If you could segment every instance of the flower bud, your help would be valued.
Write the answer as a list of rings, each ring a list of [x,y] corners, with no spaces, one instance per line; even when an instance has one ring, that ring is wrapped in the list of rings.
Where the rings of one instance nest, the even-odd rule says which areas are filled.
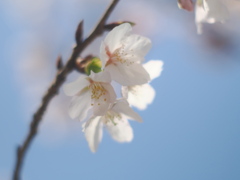
[[[56,61],[56,66],[58,70],[61,70],[63,66],[63,64],[61,56],[58,56],[57,60]]]
[[[95,57],[93,57],[89,63],[85,66],[85,73],[88,75],[90,75],[90,73],[92,70],[95,74],[96,73],[103,71],[101,69],[102,66],[101,61],[99,58]]]
[[[194,7],[192,0],[178,0],[178,6],[181,10],[182,9],[189,11],[193,11]]]
[[[79,24],[75,33],[75,39],[78,46],[82,41],[83,39],[83,22],[82,20]]]

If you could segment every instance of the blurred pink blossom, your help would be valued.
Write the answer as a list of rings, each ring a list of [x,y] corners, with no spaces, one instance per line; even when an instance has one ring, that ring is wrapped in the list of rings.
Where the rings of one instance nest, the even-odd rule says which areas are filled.
[[[192,0],[178,0],[178,4],[179,8],[184,9],[188,11],[193,11],[194,7]]]

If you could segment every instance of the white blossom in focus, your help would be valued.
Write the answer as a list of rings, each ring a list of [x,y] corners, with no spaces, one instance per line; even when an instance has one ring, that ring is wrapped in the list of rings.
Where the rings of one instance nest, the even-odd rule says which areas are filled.
[[[120,99],[115,102],[103,116],[94,116],[87,121],[87,122],[83,124],[83,130],[85,134],[86,139],[92,152],[96,152],[98,145],[101,141],[102,137],[102,129],[104,125],[113,139],[119,142],[128,142],[132,141],[133,137],[133,131],[128,121],[128,119],[137,120],[135,121],[142,122],[142,120],[140,116],[130,108],[128,102],[124,99]]]
[[[144,85],[127,86],[123,86],[122,89],[122,93],[123,97],[127,99],[130,105],[142,110],[146,109],[148,105],[152,103],[156,94],[154,88],[149,84],[142,84]],[[155,78],[159,77],[162,71],[163,62],[159,60],[151,60],[143,65],[144,67],[150,75],[151,80],[155,79]]]
[[[201,34],[202,32],[202,23],[208,23],[223,22],[228,18],[229,14],[227,8],[223,2],[221,1],[223,0],[197,0],[196,4],[195,15],[195,20],[197,27],[198,34]]]
[[[144,57],[149,50],[151,46],[151,41],[147,38],[135,34],[131,34],[132,28],[129,23],[125,23],[116,27],[107,35],[105,39],[102,43],[100,49],[100,58],[102,62],[102,66],[104,71],[109,72],[111,79],[117,82],[122,85],[126,86],[137,85],[147,83],[150,79],[149,75],[143,67],[141,63],[144,61]]]
[[[107,110],[108,110],[110,103],[114,103],[116,99],[116,95],[114,90],[111,84],[110,85],[111,80],[109,74],[105,72],[101,72],[97,73],[91,72],[90,76],[82,75],[75,81],[68,84],[64,85],[63,89],[66,95],[70,96],[74,96],[70,104],[69,110],[69,114],[71,118],[76,118],[78,117],[80,121],[86,118],[88,110],[92,108],[93,110],[93,114],[96,116],[104,115]]]

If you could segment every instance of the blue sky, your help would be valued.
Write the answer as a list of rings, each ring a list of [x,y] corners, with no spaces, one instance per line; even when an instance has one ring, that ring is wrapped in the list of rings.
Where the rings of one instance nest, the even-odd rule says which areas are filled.
[[[62,131],[56,132],[58,124],[54,124],[54,129],[44,129],[48,126],[44,122],[27,155],[22,174],[24,180],[59,179],[57,180],[76,179],[92,180],[99,179],[129,180],[136,179],[140,180],[151,179],[176,180],[240,180],[240,130],[240,88],[239,81],[240,77],[239,42],[240,34],[235,31],[234,19],[227,22],[229,26],[233,26],[232,30],[226,30],[226,25],[206,25],[203,35],[197,35],[194,23],[193,14],[178,10],[174,3],[161,1],[158,8],[167,7],[161,12],[155,7],[157,3],[153,1],[153,5],[148,5],[152,8],[152,22],[159,22],[154,30],[140,30],[143,26],[141,21],[137,22],[136,32],[149,36],[152,40],[153,46],[146,59],[160,59],[164,61],[164,69],[162,75],[151,83],[158,93],[153,103],[146,110],[137,112],[143,117],[144,123],[130,122],[134,130],[134,139],[131,143],[121,144],[114,142],[106,132],[96,154],[91,153],[81,131],[81,123],[75,122],[69,126],[67,132],[62,135]],[[95,3],[82,3],[88,8],[93,5],[93,9],[104,8],[89,15],[86,10],[79,13],[74,5],[66,6],[66,2],[62,1],[58,4],[53,2],[52,10],[48,15],[49,20],[39,21],[40,25],[24,23],[24,15],[22,21],[18,21],[9,15],[12,10],[10,6],[0,13],[1,26],[0,41],[1,51],[0,55],[2,66],[0,73],[1,90],[0,137],[1,148],[0,153],[0,180],[10,179],[14,161],[16,147],[24,138],[28,129],[28,122],[31,118],[32,112],[40,101],[41,96],[33,98],[33,94],[29,94],[24,91],[32,85],[29,80],[18,70],[19,64],[26,63],[23,59],[23,55],[31,45],[27,45],[28,41],[15,42],[28,32],[39,32],[33,35],[46,34],[43,47],[52,51],[46,51],[51,62],[49,63],[50,75],[46,79],[46,84],[42,85],[42,92],[52,80],[54,59],[61,51],[67,58],[73,43],[73,33],[79,19],[84,16],[86,24],[85,29],[86,34],[92,27],[108,3],[107,1]],[[47,24],[56,20],[56,29],[63,27],[56,36],[62,35],[60,40],[53,37],[53,42],[48,44],[47,37],[55,33],[48,34]],[[128,5],[126,12],[134,5],[134,1],[129,4],[123,1],[119,5],[111,18],[119,20],[124,13],[123,8]],[[221,35],[216,38],[227,37],[222,46],[209,45],[209,39],[217,33]],[[69,100],[61,93],[58,98],[67,106]],[[57,123],[59,116],[48,116],[51,112],[46,112],[47,119],[55,117]],[[130,19],[138,15],[139,11],[133,11]],[[43,29],[37,30],[32,29],[44,24]],[[51,12],[62,12],[60,17]],[[98,40],[92,50],[98,49]],[[36,77],[37,81],[42,78],[41,73]],[[60,138],[49,140],[52,136],[59,136]],[[67,116],[67,109],[62,109],[63,113]],[[151,22],[146,22],[147,26],[152,27]],[[69,28],[64,27],[64,22],[68,24]],[[19,80],[25,78],[26,82]],[[68,118],[67,121],[75,121]],[[67,18],[62,21],[61,17]],[[67,19],[72,16],[72,20]],[[20,50],[24,51],[21,55]]]

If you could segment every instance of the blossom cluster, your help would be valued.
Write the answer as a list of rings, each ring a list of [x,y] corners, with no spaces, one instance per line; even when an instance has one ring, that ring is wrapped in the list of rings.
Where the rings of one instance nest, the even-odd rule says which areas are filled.
[[[69,114],[71,118],[77,118],[83,122],[83,131],[88,142],[90,149],[95,153],[102,138],[102,130],[104,126],[115,141],[122,142],[130,142],[133,138],[133,131],[128,121],[131,120],[142,122],[142,118],[130,107],[134,106],[141,110],[145,109],[153,100],[155,95],[155,91],[148,83],[153,79],[159,76],[162,70],[163,61],[153,60],[143,64],[145,56],[151,47],[151,41],[145,37],[131,33],[132,29],[131,25],[127,22],[116,27],[108,33],[100,47],[101,72],[96,73],[91,71],[89,76],[85,75],[82,75],[75,81],[65,85],[64,90],[65,94],[69,96],[73,96],[69,109]],[[121,97],[117,97],[116,91],[112,83],[114,81],[121,85]]]
[[[198,35],[202,33],[202,23],[209,23],[211,24],[217,22],[224,22],[228,19],[229,15],[228,9],[224,0],[196,0],[195,5],[195,21],[197,28]],[[194,4],[192,0],[178,0],[178,3],[179,7],[188,11],[193,11],[194,7]],[[238,1],[240,0],[236,0]]]

